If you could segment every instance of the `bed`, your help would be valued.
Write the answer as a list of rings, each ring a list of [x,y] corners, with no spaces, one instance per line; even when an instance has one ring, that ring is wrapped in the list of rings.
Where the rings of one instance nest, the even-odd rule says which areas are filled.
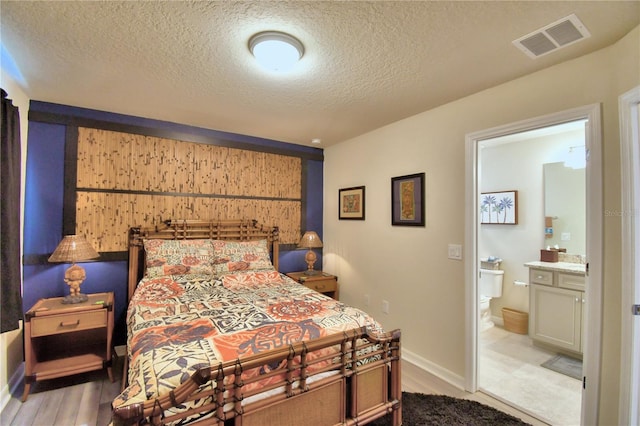
[[[400,330],[386,332],[367,314],[299,284],[278,271],[278,228],[259,225],[256,221],[167,221],[158,227],[130,229],[127,328],[127,353],[123,391],[113,402],[112,422],[115,426],[130,424],[168,424],[261,425],[363,425],[390,413],[395,426],[402,424],[400,369]]]

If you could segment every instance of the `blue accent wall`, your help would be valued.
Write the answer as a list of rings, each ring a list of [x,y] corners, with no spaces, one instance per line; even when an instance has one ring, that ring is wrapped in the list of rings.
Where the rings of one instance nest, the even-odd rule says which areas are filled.
[[[303,197],[306,202],[306,213],[302,230],[303,233],[308,230],[317,232],[322,241],[323,236],[322,232],[323,228],[323,161],[318,161],[308,160],[306,170],[306,187],[302,189],[304,192]],[[307,250],[292,250],[294,251],[283,252],[280,257],[280,270],[284,272],[300,271],[308,269],[304,258]],[[315,249],[317,260],[314,268],[320,270],[322,266],[322,250]]]
[[[24,218],[24,255],[23,308],[25,312],[41,298],[58,297],[68,294],[67,286],[64,282],[64,274],[69,265],[47,263],[46,258],[53,252],[63,235],[64,178],[65,174],[65,147],[67,124],[74,125],[78,119],[91,120],[105,124],[136,126],[147,129],[152,133],[160,131],[180,135],[221,140],[241,148],[251,145],[254,149],[267,151],[280,150],[302,157],[303,165],[303,207],[302,230],[315,230],[322,238],[323,182],[323,162],[321,149],[248,136],[229,133],[143,118],[36,101],[30,103],[29,131],[28,135]],[[116,327],[113,344],[124,344],[126,340],[125,318],[126,314],[127,261],[97,261],[83,264],[88,276],[82,287],[82,292],[89,293],[113,291],[115,295],[115,309]],[[305,269],[304,250],[281,250],[280,270],[284,272],[296,271]],[[320,251],[316,266],[319,270],[322,261]]]
[[[323,218],[323,192],[317,190],[318,186],[322,189],[323,177],[323,162],[319,161],[308,161],[307,168],[307,179],[308,183],[306,189],[307,210],[306,213],[307,228],[302,231],[309,230],[316,231],[322,240]]]
[[[29,136],[26,167],[24,222],[24,253],[51,253],[60,241],[60,237],[62,233],[62,212],[64,184],[64,161],[66,126],[41,123],[30,123],[28,132]]]

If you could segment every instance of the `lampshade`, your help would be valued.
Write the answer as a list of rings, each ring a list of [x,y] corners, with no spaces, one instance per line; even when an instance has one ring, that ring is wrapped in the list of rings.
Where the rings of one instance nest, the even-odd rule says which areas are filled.
[[[289,34],[273,31],[267,31],[253,35],[249,41],[249,48],[256,59],[262,66],[272,71],[285,72],[291,70],[304,54],[304,48],[301,42]]]
[[[298,247],[303,248],[319,248],[323,247],[323,244],[316,232],[312,231],[306,231],[299,242]]]
[[[50,262],[72,263],[94,259],[99,257],[99,255],[82,235],[66,235],[59,244],[48,260]]]

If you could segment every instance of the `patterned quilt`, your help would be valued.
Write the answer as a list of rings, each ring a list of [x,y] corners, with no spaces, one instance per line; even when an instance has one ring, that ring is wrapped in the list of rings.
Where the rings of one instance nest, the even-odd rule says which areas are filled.
[[[365,313],[299,284],[279,272],[273,270],[230,273],[214,279],[211,275],[178,275],[143,278],[130,303],[127,315],[129,360],[129,386],[112,403],[116,407],[146,400],[154,396],[167,393],[189,377],[196,369],[286,346],[293,343],[363,326],[367,326],[372,332],[382,332],[381,326]]]

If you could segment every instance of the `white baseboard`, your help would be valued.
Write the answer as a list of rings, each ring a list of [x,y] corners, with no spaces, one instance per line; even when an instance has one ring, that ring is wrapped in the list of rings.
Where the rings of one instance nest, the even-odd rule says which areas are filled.
[[[24,376],[24,362],[19,364],[19,366],[13,374],[9,380],[9,383],[3,387],[0,393],[0,411],[4,410],[6,406],[11,399],[13,394],[22,381]]]
[[[464,385],[465,382],[464,377],[458,375],[442,367],[427,360],[412,352],[402,348],[402,360],[408,362],[425,371],[449,383],[453,386],[461,390],[465,390]]]

